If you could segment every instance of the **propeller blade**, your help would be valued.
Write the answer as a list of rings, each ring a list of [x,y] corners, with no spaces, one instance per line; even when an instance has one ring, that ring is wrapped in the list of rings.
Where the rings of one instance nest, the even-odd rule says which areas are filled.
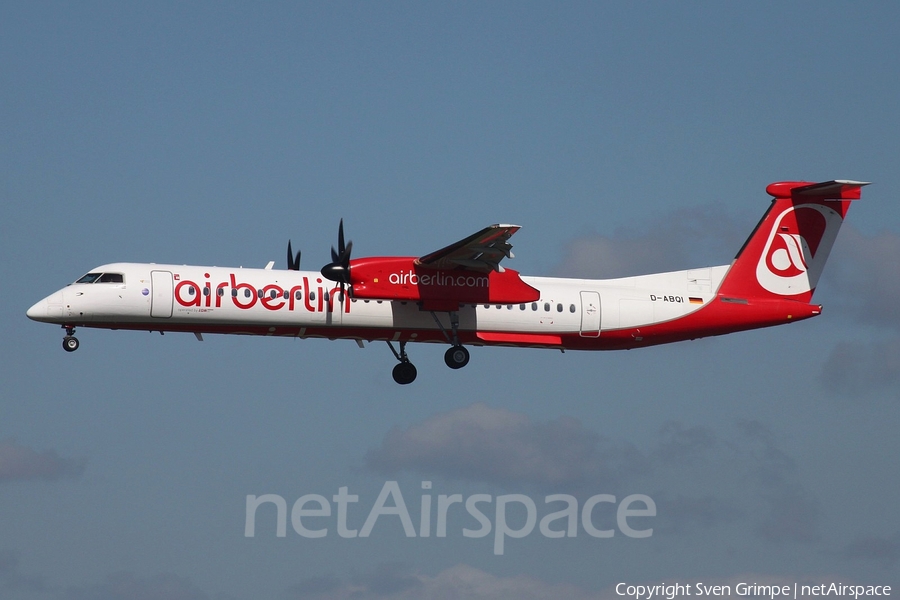
[[[350,276],[350,258],[352,250],[352,240],[345,243],[345,239],[343,227],[343,220],[341,219],[339,224],[338,239],[338,248],[331,247],[331,254],[332,262],[324,266],[321,270],[322,275],[328,279],[337,282],[341,284],[341,294],[345,293],[344,285],[350,285],[351,281]]]
[[[297,251],[295,256],[292,250],[291,240],[289,240],[287,251],[287,266],[288,270],[292,270],[299,271],[300,269],[301,251]]]

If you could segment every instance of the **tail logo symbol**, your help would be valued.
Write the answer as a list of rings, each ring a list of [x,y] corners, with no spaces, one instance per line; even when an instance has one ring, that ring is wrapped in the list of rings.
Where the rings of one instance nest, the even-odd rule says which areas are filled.
[[[757,280],[762,287],[771,293],[788,296],[809,292],[814,288],[822,271],[825,261],[842,222],[840,215],[829,207],[819,204],[804,204],[786,209],[776,218],[758,263],[756,271]]]
[[[812,255],[806,240],[799,234],[778,233],[776,238],[770,246],[767,258],[767,266],[771,273],[783,277],[795,276],[807,272],[806,256]]]

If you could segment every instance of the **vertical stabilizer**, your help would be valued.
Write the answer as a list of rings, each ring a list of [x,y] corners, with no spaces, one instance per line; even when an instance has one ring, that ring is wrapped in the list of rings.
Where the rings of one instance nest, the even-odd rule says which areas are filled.
[[[770,207],[737,255],[719,290],[719,295],[738,298],[777,298],[809,302],[811,298],[851,201],[860,198],[861,189],[867,182],[836,180],[820,183],[798,182],[780,182],[769,185],[766,191],[775,198]]]

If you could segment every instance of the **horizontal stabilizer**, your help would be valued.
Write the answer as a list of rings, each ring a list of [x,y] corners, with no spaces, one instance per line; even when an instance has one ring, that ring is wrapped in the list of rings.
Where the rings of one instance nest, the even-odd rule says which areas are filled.
[[[827,200],[850,200],[861,199],[861,188],[870,182],[864,182],[848,180],[833,180],[819,183],[801,182],[779,182],[770,184],[766,189],[767,193],[776,198],[810,199]]]

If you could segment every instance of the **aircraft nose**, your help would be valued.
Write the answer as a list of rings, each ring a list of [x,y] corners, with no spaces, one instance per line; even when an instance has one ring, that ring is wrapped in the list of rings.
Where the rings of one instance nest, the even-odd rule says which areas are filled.
[[[29,318],[36,321],[40,321],[47,316],[48,312],[47,299],[42,299],[29,308],[26,313]]]
[[[26,315],[33,320],[43,322],[54,322],[55,318],[59,319],[62,315],[62,306],[63,300],[61,291],[58,291],[36,303],[27,310]]]

